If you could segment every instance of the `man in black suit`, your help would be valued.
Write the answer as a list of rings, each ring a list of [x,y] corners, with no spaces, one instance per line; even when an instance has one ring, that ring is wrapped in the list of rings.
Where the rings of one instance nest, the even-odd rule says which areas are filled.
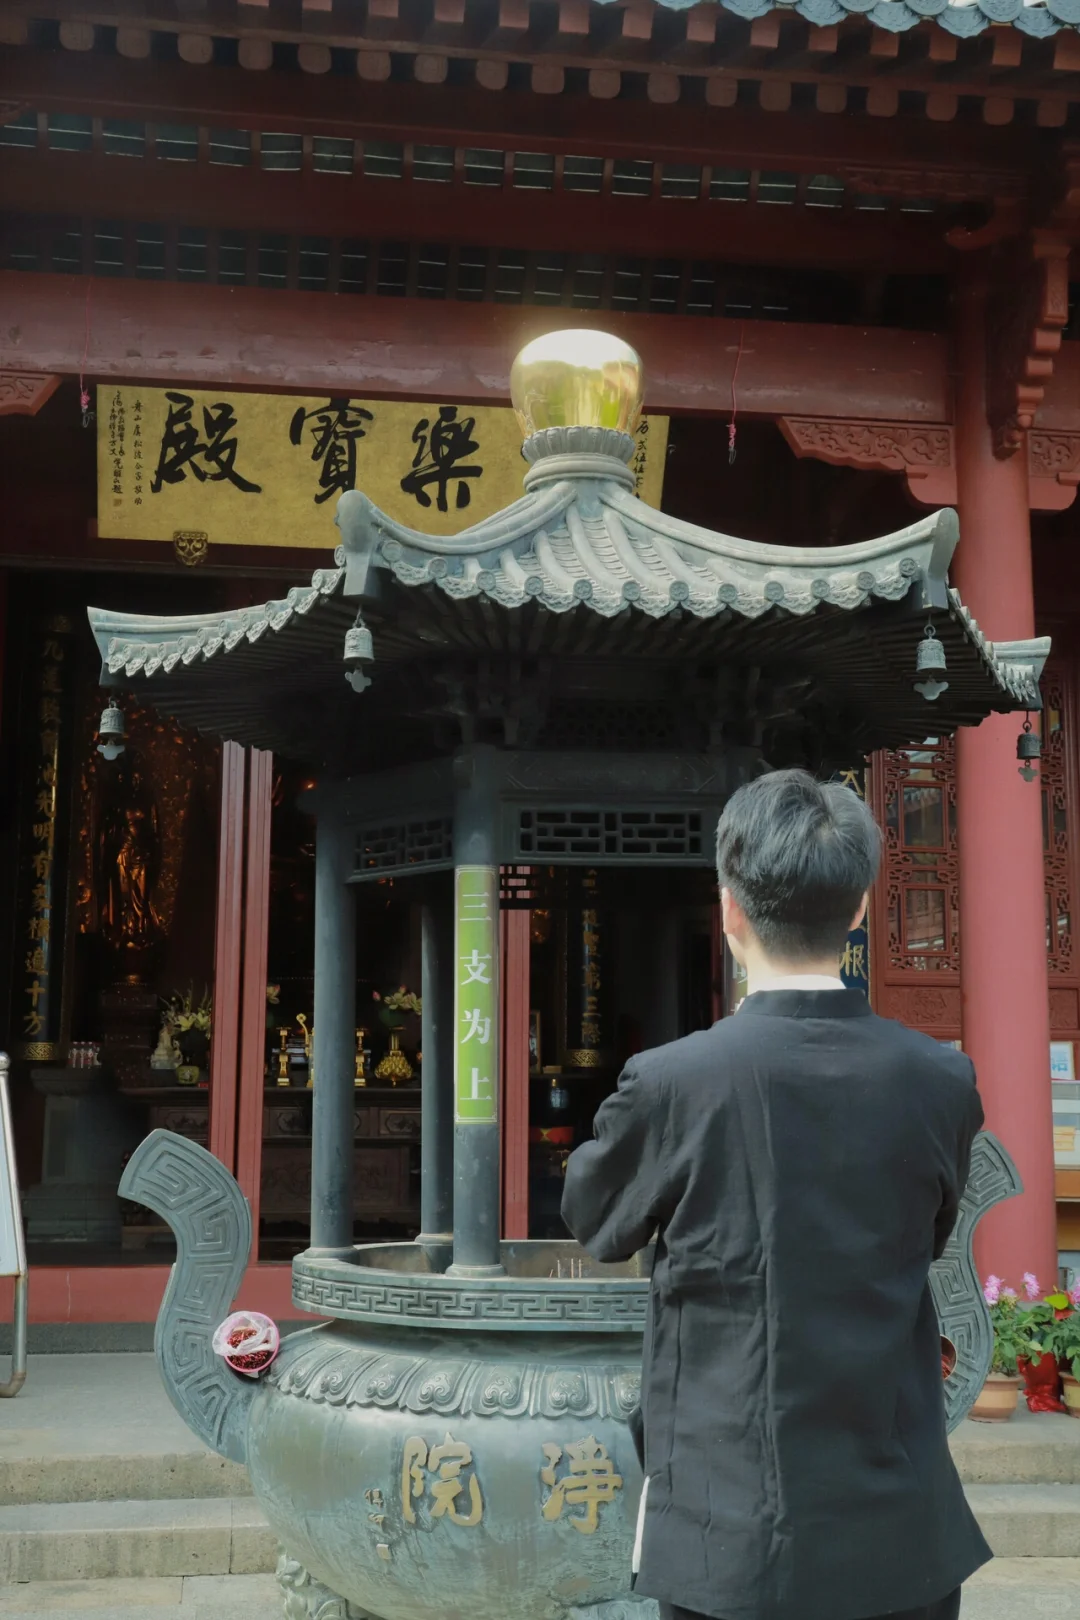
[[[879,860],[880,835],[865,805],[846,787],[821,785],[803,771],[766,775],[734,794],[719,824],[717,852],[725,937],[749,979],[738,1017],[632,1059],[595,1119],[595,1137],[569,1159],[562,1213],[571,1231],[599,1261],[627,1260],[657,1235],[642,1394],[644,1491],[634,1561],[637,1594],[659,1599],[665,1620],[869,1620],[956,1620],[962,1582],[991,1555],[966,1503],[946,1440],[939,1331],[927,1276],[953,1228],[982,1114],[971,1063],[963,1054],[874,1014],[862,993],[842,986],[837,965],[850,929],[861,919]]]

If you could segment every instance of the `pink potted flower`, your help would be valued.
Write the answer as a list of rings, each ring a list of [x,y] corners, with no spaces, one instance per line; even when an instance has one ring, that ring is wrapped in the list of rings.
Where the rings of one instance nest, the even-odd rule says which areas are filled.
[[[994,1345],[991,1369],[969,1415],[975,1421],[1007,1421],[1015,1414],[1022,1380],[1018,1372],[1018,1362],[1030,1354],[1031,1345],[1025,1318],[1027,1314],[1022,1308],[1016,1291],[1006,1286],[1000,1277],[992,1275],[985,1280],[984,1291],[994,1333]]]

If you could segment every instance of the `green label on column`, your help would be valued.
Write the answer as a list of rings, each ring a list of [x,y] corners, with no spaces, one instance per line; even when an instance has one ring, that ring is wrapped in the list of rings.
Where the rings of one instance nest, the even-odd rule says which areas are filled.
[[[498,873],[494,867],[470,866],[455,869],[455,1120],[459,1123],[494,1123],[498,1116]]]

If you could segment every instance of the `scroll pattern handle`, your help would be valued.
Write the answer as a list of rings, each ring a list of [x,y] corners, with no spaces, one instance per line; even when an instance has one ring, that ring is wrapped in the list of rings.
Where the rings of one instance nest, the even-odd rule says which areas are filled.
[[[952,1432],[970,1411],[989,1372],[993,1354],[993,1331],[973,1253],[974,1232],[979,1220],[993,1207],[1023,1191],[1021,1178],[1001,1142],[989,1132],[981,1132],[974,1141],[967,1184],[955,1227],[942,1257],[931,1269],[930,1282],[943,1334],[954,1345],[957,1355],[956,1368],[945,1384],[947,1429]]]
[[[145,1205],[165,1220],[176,1238],[177,1254],[160,1308],[155,1331],[155,1352],[168,1395],[185,1422],[212,1449],[235,1462],[245,1462],[248,1408],[256,1386],[233,1373],[212,1350],[212,1332],[230,1311],[250,1256],[252,1232],[250,1208],[235,1180],[213,1155],[184,1137],[161,1129],[151,1132],[131,1157],[119,1185],[119,1196]]]

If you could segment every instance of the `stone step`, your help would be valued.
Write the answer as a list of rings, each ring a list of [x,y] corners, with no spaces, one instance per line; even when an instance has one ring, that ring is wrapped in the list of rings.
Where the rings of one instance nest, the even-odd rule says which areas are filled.
[[[0,1507],[0,1590],[17,1582],[96,1580],[124,1577],[212,1576],[272,1573],[276,1561],[277,1543],[253,1499],[225,1499],[41,1503]]]
[[[995,1555],[1001,1558],[1039,1559],[1074,1559],[1080,1546],[1080,1485],[1010,1485],[975,1485],[967,1487],[968,1500]]]
[[[273,1620],[282,1613],[282,1596],[272,1575],[229,1575],[225,1576],[147,1577],[31,1582],[0,1589],[0,1620],[102,1620]]]
[[[119,1354],[31,1356],[27,1381],[17,1398],[5,1404],[0,1432],[0,1506],[34,1502],[176,1499],[251,1495],[246,1470],[215,1455],[188,1428],[169,1402],[153,1355]]]
[[[144,1447],[68,1449],[52,1435],[48,1447],[34,1430],[0,1435],[0,1506],[38,1503],[250,1497],[251,1489],[246,1469],[207,1450],[192,1436],[186,1448],[152,1450]],[[1080,1484],[1080,1422],[1050,1415],[1032,1417],[1024,1413],[1006,1425],[965,1423],[952,1439],[953,1452],[964,1484]]]
[[[196,1499],[252,1496],[247,1469],[203,1448],[182,1452],[160,1451],[40,1453],[32,1446],[9,1450],[0,1434],[0,1506],[68,1502]]]
[[[952,1451],[964,1484],[1080,1484],[1080,1421],[1056,1414],[1030,1414],[1022,1404],[1016,1416],[1006,1423],[978,1423],[970,1421],[961,1424],[951,1439]]]
[[[281,1597],[272,1575],[235,1575],[52,1581],[38,1581],[0,1588],[0,1620],[168,1620],[270,1620],[281,1614]],[[1018,1620],[1022,1615],[1045,1620],[1075,1620],[1080,1611],[1080,1557],[1044,1559],[1001,1559],[979,1572],[965,1589],[961,1620]]]
[[[976,1574],[965,1588],[960,1620],[1037,1620],[1075,1620],[1080,1613],[1080,1556],[1052,1558],[998,1558]]]

